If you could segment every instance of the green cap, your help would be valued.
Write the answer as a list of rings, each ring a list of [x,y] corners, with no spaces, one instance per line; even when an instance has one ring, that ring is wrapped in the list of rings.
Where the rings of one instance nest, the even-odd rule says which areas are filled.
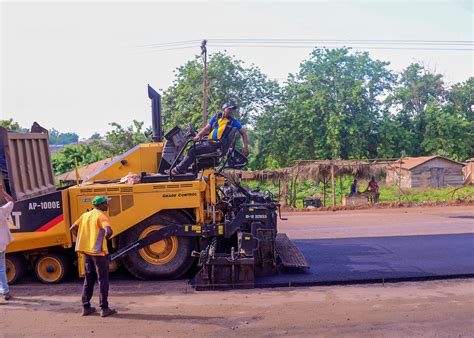
[[[97,196],[92,200],[92,204],[95,206],[100,205],[100,204],[108,202],[111,199],[104,197],[106,196]]]

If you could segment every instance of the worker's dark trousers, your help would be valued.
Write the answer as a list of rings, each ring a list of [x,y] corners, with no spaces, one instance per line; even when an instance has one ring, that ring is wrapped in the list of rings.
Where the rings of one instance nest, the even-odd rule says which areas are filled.
[[[214,142],[204,142],[190,147],[186,156],[183,161],[176,166],[176,169],[181,173],[185,173],[187,169],[195,160],[196,155],[200,155],[208,153],[213,153],[221,146],[220,143]]]
[[[99,297],[100,307],[103,309],[108,308],[109,273],[109,260],[107,256],[93,256],[84,254],[85,271],[85,277],[83,287],[82,298],[83,308],[91,308],[90,301],[93,295],[94,285],[97,280],[98,280],[100,296]]]

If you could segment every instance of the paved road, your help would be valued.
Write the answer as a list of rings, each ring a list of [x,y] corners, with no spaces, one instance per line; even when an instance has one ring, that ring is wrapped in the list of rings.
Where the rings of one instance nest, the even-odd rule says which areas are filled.
[[[407,236],[352,238],[322,239],[303,239],[294,241],[305,256],[311,268],[302,273],[282,274],[270,277],[259,278],[257,284],[263,287],[268,286],[313,285],[329,283],[346,283],[395,281],[426,278],[445,278],[457,276],[474,276],[474,233],[462,234]]]
[[[258,285],[263,286],[306,285],[326,283],[370,282],[474,275],[474,207],[470,206],[453,207],[380,209],[328,212],[291,213],[286,215],[288,220],[279,222],[279,231],[287,233],[304,254],[311,268],[303,273],[283,274],[277,276],[258,279]]]
[[[357,210],[349,211],[292,213],[285,214],[288,220],[279,222],[279,231],[286,233],[292,239],[350,238],[363,237],[410,236],[437,234],[474,233],[474,206],[405,208]]]

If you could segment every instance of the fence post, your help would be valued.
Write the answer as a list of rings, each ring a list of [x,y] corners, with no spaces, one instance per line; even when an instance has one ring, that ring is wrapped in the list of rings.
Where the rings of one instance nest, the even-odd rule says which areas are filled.
[[[335,182],[335,170],[334,165],[335,164],[331,163],[331,179],[332,197],[332,205],[333,207],[336,206],[336,199]]]

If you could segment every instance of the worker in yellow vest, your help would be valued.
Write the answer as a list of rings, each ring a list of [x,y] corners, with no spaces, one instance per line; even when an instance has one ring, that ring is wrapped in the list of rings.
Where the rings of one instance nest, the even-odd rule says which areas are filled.
[[[99,298],[101,310],[100,317],[106,317],[117,313],[116,310],[109,308],[108,300],[109,282],[109,265],[107,241],[112,235],[112,229],[108,217],[105,213],[108,209],[108,203],[109,199],[103,196],[96,196],[92,201],[94,208],[80,216],[78,220],[71,226],[72,233],[77,237],[75,251],[84,255],[85,275],[82,294],[83,316],[87,316],[96,312],[95,308],[91,306],[90,301],[92,297],[95,282],[98,280],[100,294]]]

